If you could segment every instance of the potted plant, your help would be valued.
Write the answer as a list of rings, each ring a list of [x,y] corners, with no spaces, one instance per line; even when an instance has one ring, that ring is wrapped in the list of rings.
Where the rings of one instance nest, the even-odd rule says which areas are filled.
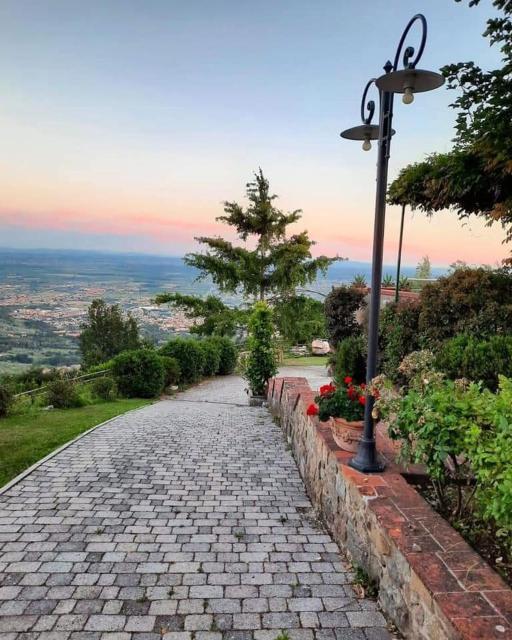
[[[388,290],[393,290],[395,286],[394,278],[389,274],[387,274],[383,277],[381,285],[383,291]]]
[[[354,384],[352,377],[346,376],[342,384],[337,386],[332,383],[322,386],[319,391],[319,395],[315,399],[316,405],[311,405],[307,411],[308,415],[317,415],[322,422],[330,420],[330,424],[334,440],[341,449],[351,452],[356,452],[358,443],[362,434],[364,411],[366,400],[366,384]]]
[[[352,286],[359,289],[366,289],[367,287],[367,282],[366,278],[364,274],[356,274],[353,278],[352,282]]]

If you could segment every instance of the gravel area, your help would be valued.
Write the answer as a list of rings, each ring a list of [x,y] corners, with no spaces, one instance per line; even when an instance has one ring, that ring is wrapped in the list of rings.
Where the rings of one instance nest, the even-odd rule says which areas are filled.
[[[90,433],[49,460],[0,497],[0,640],[131,640],[273,640],[284,630],[291,640],[387,640],[384,618],[371,600],[357,600],[350,585],[351,575],[336,546],[316,521],[293,458],[267,409],[248,407],[243,381],[234,376],[205,382],[188,391],[120,417]]]

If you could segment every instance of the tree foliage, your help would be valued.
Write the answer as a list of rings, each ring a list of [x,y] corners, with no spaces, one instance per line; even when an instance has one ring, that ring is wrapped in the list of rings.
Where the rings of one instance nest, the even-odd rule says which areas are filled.
[[[333,287],[331,291],[327,296],[324,303],[327,331],[331,346],[336,347],[340,341],[345,338],[360,334],[362,330],[356,319],[356,312],[360,309],[364,309],[366,305],[365,297],[367,292],[364,289],[353,286],[341,286],[339,287]]]
[[[488,20],[484,35],[491,45],[499,47],[503,66],[487,72],[473,62],[463,62],[446,65],[442,70],[449,89],[458,90],[458,96],[451,105],[457,111],[454,149],[447,153],[434,153],[422,162],[412,164],[404,168],[389,189],[389,202],[393,204],[407,204],[414,208],[430,213],[444,209],[454,209],[461,219],[474,214],[484,216],[489,225],[498,220],[506,230],[505,242],[512,239],[512,0],[494,0],[493,5],[501,14]],[[478,5],[480,0],[470,0],[469,6]]]
[[[428,279],[431,277],[432,273],[431,263],[428,255],[424,255],[418,264],[416,268],[416,272],[415,276],[419,279]]]
[[[238,246],[221,237],[199,237],[195,239],[207,248],[206,253],[190,253],[186,255],[185,262],[199,270],[201,278],[210,277],[222,292],[241,292],[245,297],[267,299],[271,296],[292,293],[297,286],[303,286],[314,281],[319,272],[325,272],[328,266],[339,258],[312,257],[311,248],[313,244],[305,230],[287,237],[286,232],[288,226],[297,222],[301,216],[301,210],[284,213],[275,206],[276,195],[270,193],[269,183],[260,169],[254,176],[254,180],[246,185],[246,193],[250,204],[244,209],[239,203],[226,201],[224,205],[224,214],[218,220],[234,228],[244,245]]]
[[[92,366],[106,361],[124,351],[138,349],[141,345],[139,330],[136,320],[130,316],[125,317],[118,305],[109,306],[103,299],[94,299],[88,308],[87,319],[83,325],[79,340],[84,366]]]
[[[255,304],[249,323],[248,354],[244,372],[244,376],[248,381],[251,392],[255,396],[264,394],[267,381],[277,373],[277,364],[276,355],[273,343],[273,330],[272,311],[267,303],[260,301]]]
[[[275,324],[285,342],[291,345],[302,344],[309,344],[314,338],[324,338],[327,336],[323,302],[304,295],[298,295],[285,298],[277,301],[273,308]]]
[[[217,335],[224,336],[233,336],[238,325],[246,323],[247,312],[241,309],[229,307],[217,296],[209,295],[205,298],[177,293],[164,293],[156,296],[155,303],[160,304],[169,303],[173,306],[184,310],[187,317],[198,321],[190,330],[191,333],[207,336]]]

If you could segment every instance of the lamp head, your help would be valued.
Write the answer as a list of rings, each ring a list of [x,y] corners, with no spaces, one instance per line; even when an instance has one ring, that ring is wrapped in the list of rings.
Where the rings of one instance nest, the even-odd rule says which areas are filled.
[[[403,103],[410,104],[414,99],[414,94],[433,90],[438,88],[444,84],[445,79],[440,73],[420,69],[410,68],[397,71],[392,71],[381,76],[376,80],[376,84],[379,89],[385,92],[397,93],[404,94]]]

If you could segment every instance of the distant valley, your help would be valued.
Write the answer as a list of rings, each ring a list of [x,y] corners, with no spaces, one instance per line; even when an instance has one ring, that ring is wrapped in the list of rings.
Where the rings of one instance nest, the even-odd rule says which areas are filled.
[[[91,301],[96,298],[103,298],[110,303],[117,303],[136,318],[141,327],[143,335],[156,342],[161,342],[172,333],[186,333],[190,326],[190,321],[181,311],[153,305],[152,300],[158,292],[173,291],[203,295],[217,292],[212,282],[196,280],[197,273],[178,257],[69,251],[0,249],[0,373],[13,372],[35,365],[54,366],[79,364],[78,338],[81,324]],[[309,288],[325,294],[335,283],[350,282],[355,274],[364,274],[369,281],[370,265],[366,263],[342,262],[332,266],[327,275]],[[227,304],[238,304],[241,300],[236,296],[222,295]],[[404,275],[414,275],[414,268],[404,268]],[[389,267],[384,272],[393,274],[394,268]]]

